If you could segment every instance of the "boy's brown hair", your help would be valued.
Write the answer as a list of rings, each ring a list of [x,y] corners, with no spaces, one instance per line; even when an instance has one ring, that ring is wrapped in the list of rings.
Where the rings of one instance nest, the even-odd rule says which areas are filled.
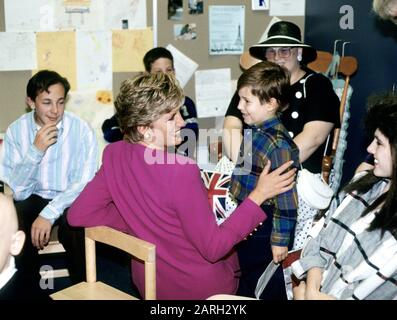
[[[254,65],[243,73],[238,80],[237,86],[237,90],[239,90],[243,87],[251,87],[251,93],[258,98],[261,104],[269,102],[272,97],[278,101],[278,110],[282,110],[288,107],[290,83],[290,75],[287,69],[278,65],[275,63],[267,61],[263,61]]]

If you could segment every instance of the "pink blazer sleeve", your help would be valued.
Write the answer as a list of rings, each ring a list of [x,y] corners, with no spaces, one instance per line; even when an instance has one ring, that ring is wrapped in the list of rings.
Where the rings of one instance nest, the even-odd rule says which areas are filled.
[[[174,189],[172,203],[179,218],[183,229],[187,237],[201,254],[208,261],[214,262],[224,257],[233,247],[236,244],[245,238],[258,224],[266,219],[266,215],[261,208],[248,198],[242,203],[224,223],[218,226],[211,208],[208,201],[207,192],[201,180],[199,170],[197,166],[187,165],[178,167],[181,169],[176,171],[175,178],[173,185],[177,186],[177,190]]]
[[[69,209],[67,219],[70,225],[88,227],[102,225],[108,226],[127,233],[128,228],[122,217],[121,217],[112,200],[111,195],[108,189],[106,182],[104,170],[102,165],[94,178],[86,186]]]

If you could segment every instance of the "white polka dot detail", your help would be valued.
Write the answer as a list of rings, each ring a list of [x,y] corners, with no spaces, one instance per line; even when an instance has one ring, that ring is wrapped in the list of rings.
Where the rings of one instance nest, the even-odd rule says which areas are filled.
[[[294,137],[294,133],[291,131],[289,131],[289,134],[292,139]]]
[[[295,93],[295,97],[298,99],[301,99],[302,97],[302,92],[298,91]]]
[[[295,111],[291,113],[291,117],[294,119],[297,119],[299,117],[299,113],[296,111]]]

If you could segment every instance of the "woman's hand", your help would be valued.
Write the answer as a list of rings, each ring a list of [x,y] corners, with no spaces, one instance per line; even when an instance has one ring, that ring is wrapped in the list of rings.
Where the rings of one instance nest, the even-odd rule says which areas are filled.
[[[255,188],[248,197],[258,205],[260,206],[263,202],[289,190],[294,186],[294,182],[296,174],[296,167],[284,173],[282,172],[286,171],[293,164],[292,160],[285,163],[270,173],[269,172],[271,165],[270,159],[266,164],[258,180],[257,184]]]

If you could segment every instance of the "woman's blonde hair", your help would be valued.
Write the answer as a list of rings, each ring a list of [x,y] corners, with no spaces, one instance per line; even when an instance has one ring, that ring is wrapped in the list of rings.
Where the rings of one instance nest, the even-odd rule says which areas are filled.
[[[390,9],[394,6],[397,6],[397,0],[373,0],[373,2],[372,7],[374,12],[381,18],[385,20],[389,20],[397,24],[397,18],[396,16],[392,14],[392,10]]]
[[[164,114],[168,113],[182,105],[184,98],[183,90],[179,85],[177,79],[171,74],[161,73],[143,73],[132,79],[128,79],[122,82],[120,92],[115,101],[115,105],[121,131],[124,133],[124,139],[131,142],[138,142],[143,140],[143,135],[138,132],[138,126],[149,126]]]

